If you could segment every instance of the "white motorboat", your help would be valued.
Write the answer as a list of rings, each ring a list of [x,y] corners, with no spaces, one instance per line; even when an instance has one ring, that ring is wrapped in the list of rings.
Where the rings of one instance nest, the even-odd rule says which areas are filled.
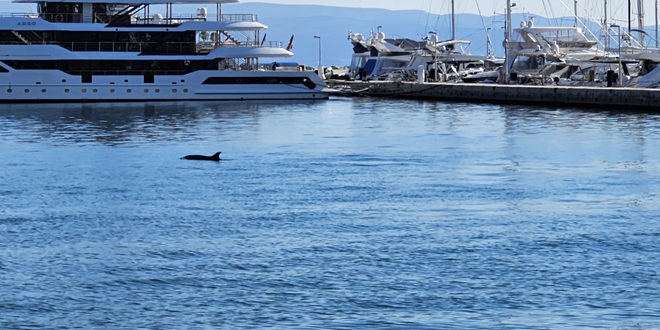
[[[424,44],[408,39],[387,39],[384,33],[379,30],[372,31],[370,38],[365,38],[362,33],[350,33],[348,38],[353,47],[353,52],[351,62],[347,74],[347,78],[361,80],[376,80],[383,79],[388,73],[400,70],[408,64],[414,51],[420,48]]]
[[[597,48],[598,42],[587,38],[581,28],[575,27],[551,26],[535,27],[532,20],[526,22],[522,22],[520,28],[514,30],[512,40],[509,45],[513,59],[510,69],[512,76],[511,80],[520,83],[529,83],[536,84],[553,83],[563,78],[567,78],[583,68],[596,65],[596,61],[605,61],[613,58],[611,54],[602,51]]]

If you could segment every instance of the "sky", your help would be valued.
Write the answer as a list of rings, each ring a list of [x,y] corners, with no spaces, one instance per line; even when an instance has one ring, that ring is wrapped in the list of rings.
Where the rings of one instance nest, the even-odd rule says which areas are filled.
[[[331,0],[239,0],[243,2],[262,2],[280,4],[307,4],[344,7],[379,8],[394,10],[424,10],[436,14],[450,14],[450,0]],[[575,0],[510,0],[517,5],[513,9],[513,13],[521,13],[553,17],[572,16],[573,9]],[[457,13],[468,13],[479,14],[479,12],[485,16],[492,16],[501,15],[505,12],[506,0],[455,0],[455,9]],[[601,21],[604,13],[603,4],[606,0],[578,0],[578,16],[597,21]],[[627,0],[608,0],[608,21],[612,23],[623,24],[627,22],[628,11]],[[637,14],[636,3],[640,1],[644,3],[645,13],[645,25],[649,26],[655,24],[655,6],[656,0],[632,0],[633,6],[633,17]],[[3,12],[3,8],[10,1],[6,0],[0,0],[0,12]],[[195,0],[189,0],[194,4]]]
[[[241,0],[241,2],[263,2],[281,4],[310,4],[330,6],[372,8],[381,8],[395,10],[403,10],[407,9],[428,11],[437,14],[450,13],[450,0],[444,0],[335,0],[331,1],[323,0]],[[510,0],[517,5],[513,9],[513,13],[528,13],[550,17],[573,16],[574,0]],[[455,10],[459,13],[470,13],[479,14],[479,10],[485,16],[492,16],[504,14],[507,0],[455,0]],[[578,16],[600,21],[604,15],[604,0],[577,0],[578,6]],[[627,21],[628,11],[628,0],[608,0],[608,21],[622,24]],[[645,25],[655,25],[655,0],[642,0],[645,13]],[[632,0],[632,14],[635,18],[637,14],[637,0]]]
[[[588,20],[602,22],[604,15],[604,0],[510,0],[517,5],[512,9],[514,14],[527,14],[531,16],[538,15],[550,18],[557,17],[573,17],[574,1],[578,4],[578,16]],[[305,4],[342,7],[377,8],[396,10],[422,10],[441,15],[451,13],[450,0],[336,0],[330,1],[326,0],[240,0],[240,2],[259,2],[279,4],[295,4],[300,5]],[[507,0],[455,0],[455,12],[460,13],[481,14],[486,17],[504,15]],[[628,0],[608,0],[608,24],[618,24],[622,26],[628,26]],[[644,3],[645,18],[644,25],[648,27],[656,24],[656,5],[660,0],[630,0],[632,4],[632,19],[636,19],[637,11],[637,1]],[[10,0],[0,0],[0,14],[12,10],[9,5]],[[27,8],[35,5],[30,4],[11,4],[11,7],[21,6]],[[195,0],[188,0],[192,4],[196,4]],[[633,28],[637,27],[636,21],[633,22]]]
[[[408,9],[415,10],[429,10],[437,12],[440,9],[448,9],[449,5],[444,5],[445,2],[449,3],[449,0],[411,0],[407,1],[395,0],[335,0],[331,1],[317,0],[243,0],[240,2],[264,2],[282,4],[311,4],[331,6],[344,7],[377,8],[381,8],[395,10],[404,10]],[[506,0],[478,0],[480,7],[485,16],[487,10],[490,14],[498,8],[504,9],[506,4]],[[456,0],[456,12],[468,12],[477,13],[473,0]],[[464,5],[469,1],[469,6]]]

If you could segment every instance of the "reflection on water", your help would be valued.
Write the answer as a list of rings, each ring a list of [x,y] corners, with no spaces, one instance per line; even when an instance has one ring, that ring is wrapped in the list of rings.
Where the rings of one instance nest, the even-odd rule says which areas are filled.
[[[261,109],[271,112],[284,111],[323,104],[323,102],[307,101],[203,102],[188,102],[104,103],[86,104],[82,103],[62,104],[5,104],[0,109],[0,123],[4,127],[24,130],[33,134],[23,137],[25,142],[48,138],[55,141],[98,142],[109,144],[120,144],[137,135],[151,140],[175,140],[192,138],[187,134],[201,124],[217,123],[217,127],[228,128],[224,125],[240,119],[242,125],[258,125]],[[651,135],[660,133],[660,114],[605,110],[553,108],[475,104],[408,101],[403,100],[376,102],[369,98],[358,98],[349,103],[359,117],[378,116],[397,122],[396,117],[403,114],[416,115],[423,112],[428,115],[427,120],[432,124],[439,118],[446,124],[462,126],[466,121],[466,117],[475,116],[471,121],[486,119],[495,124],[504,123],[505,134],[523,133],[536,134],[549,127],[562,128],[567,130],[588,129],[619,130],[632,136]],[[330,106],[348,101],[340,99],[324,102]],[[11,134],[11,130],[4,129],[0,134]],[[494,114],[495,118],[486,118],[483,114]]]
[[[543,127],[556,126],[571,128],[589,127],[594,128],[603,128],[607,129],[607,126],[629,130],[649,129],[657,131],[659,129],[660,113],[652,111],[646,112],[634,111],[636,112],[616,111],[610,109],[602,110],[571,108],[551,108],[520,106],[507,106],[502,108],[506,117],[507,125],[512,128],[538,129]]]
[[[155,141],[185,141],[197,138],[196,127],[203,125],[210,125],[218,130],[226,130],[239,125],[241,130],[258,125],[260,110],[276,111],[314,103],[314,101],[304,101],[290,102],[278,101],[256,102],[169,102],[74,104],[9,104],[0,108],[0,123],[5,129],[0,133],[0,137],[14,139],[8,135],[20,132],[19,140],[23,142],[33,142],[48,140],[56,144],[97,142],[109,145],[116,145],[140,138],[142,142]]]

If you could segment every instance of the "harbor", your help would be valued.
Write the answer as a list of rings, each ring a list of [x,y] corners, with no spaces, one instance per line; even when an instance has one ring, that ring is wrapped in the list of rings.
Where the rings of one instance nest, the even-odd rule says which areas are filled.
[[[436,31],[430,31],[420,40],[404,38],[387,38],[380,26],[369,34],[351,33],[349,39],[354,51],[347,75],[325,80],[329,87],[337,89],[332,95],[384,97],[392,98],[490,103],[527,104],[568,107],[656,109],[660,100],[660,67],[660,49],[656,38],[654,48],[643,23],[643,1],[638,1],[636,9],[639,20],[639,29],[631,29],[631,1],[628,8],[628,30],[619,23],[604,19],[592,32],[579,16],[578,0],[572,9],[574,22],[572,26],[537,24],[533,14],[522,20],[517,28],[513,28],[512,11],[516,4],[506,0],[503,48],[505,57],[496,57],[492,40],[487,36],[486,56],[472,54],[467,49],[471,42],[457,38],[454,1],[451,1],[451,37],[443,40]],[[609,17],[607,0],[604,5],[604,17]],[[657,4],[656,0],[656,32],[657,28]]]

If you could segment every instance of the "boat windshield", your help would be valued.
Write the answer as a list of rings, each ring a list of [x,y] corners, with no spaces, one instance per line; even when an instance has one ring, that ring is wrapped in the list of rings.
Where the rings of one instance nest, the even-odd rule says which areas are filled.
[[[544,56],[517,56],[513,64],[512,69],[517,71],[532,70],[538,70],[544,66],[546,60]]]
[[[571,29],[567,30],[555,30],[543,31],[539,33],[543,38],[545,40],[551,42],[555,41],[559,43],[566,42],[587,42],[589,41],[583,33],[578,29]]]

